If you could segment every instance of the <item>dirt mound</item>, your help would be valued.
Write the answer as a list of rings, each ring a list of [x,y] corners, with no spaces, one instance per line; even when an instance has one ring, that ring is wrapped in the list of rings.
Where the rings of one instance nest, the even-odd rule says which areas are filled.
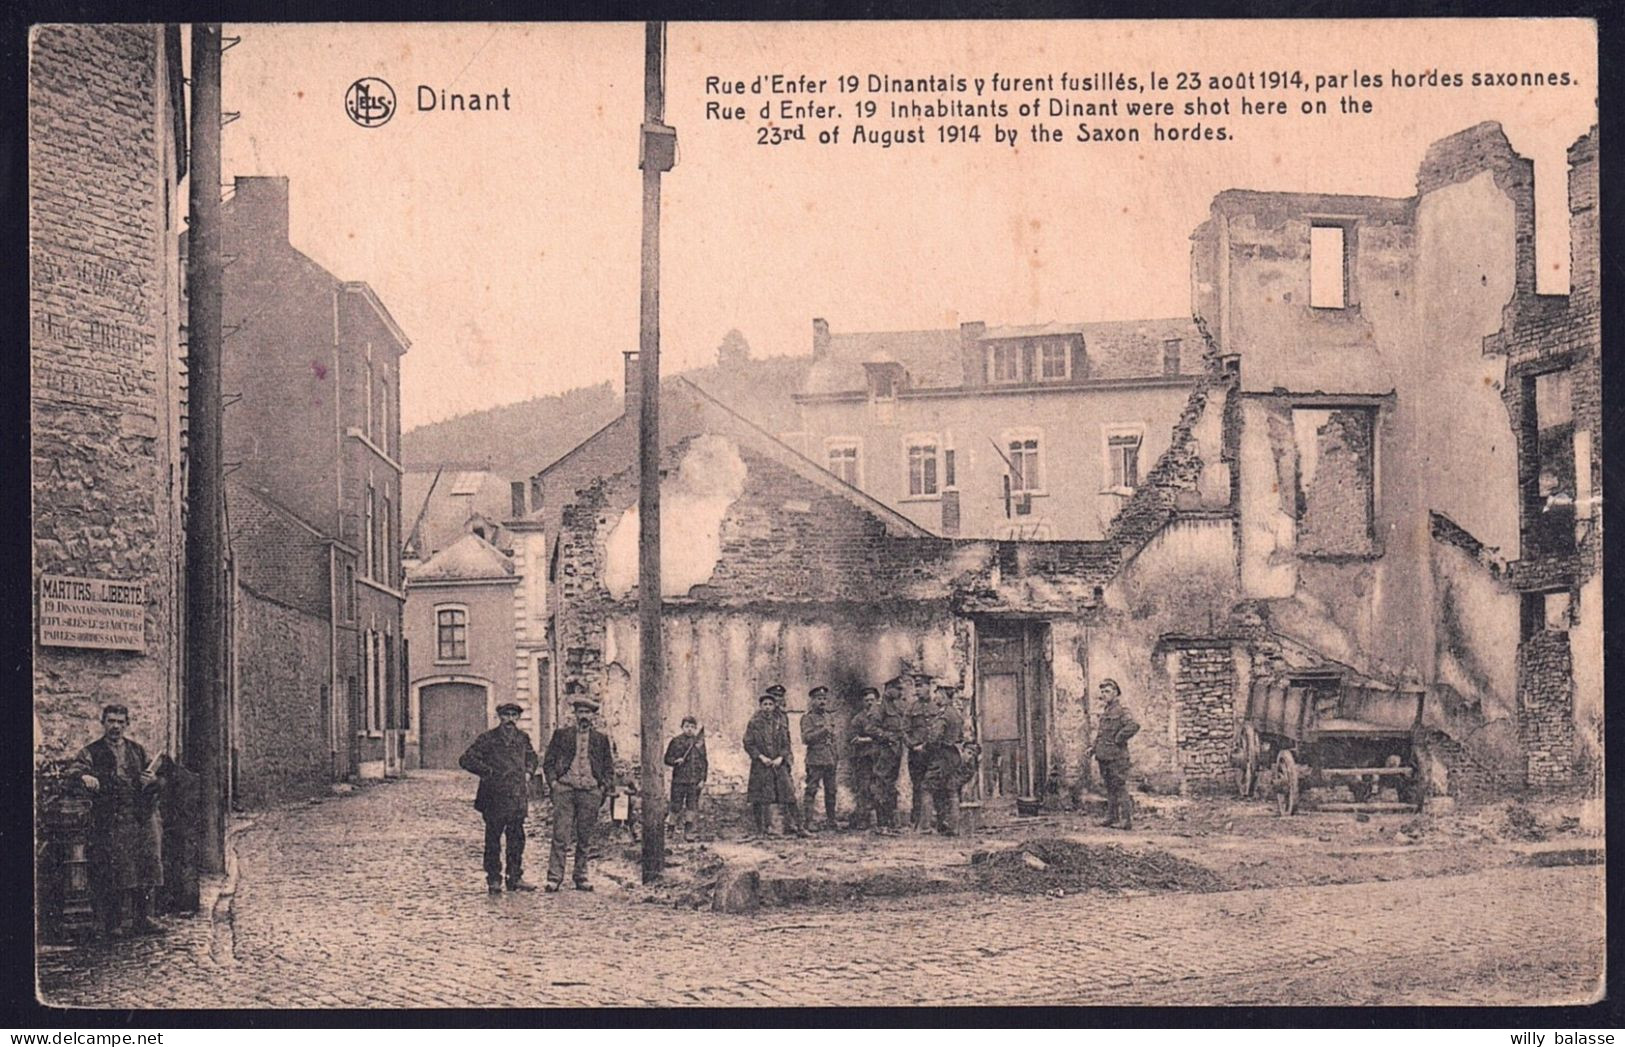
[[[972,857],[975,878],[981,889],[995,893],[1034,894],[1091,890],[1110,891],[1210,891],[1223,889],[1225,884],[1213,870],[1162,851],[1132,850],[1116,845],[1088,845],[1060,839],[1036,839],[1006,850],[978,853]]]

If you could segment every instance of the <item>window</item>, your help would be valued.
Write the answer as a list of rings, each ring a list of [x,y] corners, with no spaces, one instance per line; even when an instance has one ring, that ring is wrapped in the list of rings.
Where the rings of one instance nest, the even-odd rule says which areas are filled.
[[[945,490],[952,490],[957,488],[956,465],[956,451],[952,448],[944,448],[943,453],[943,486]]]
[[[884,371],[878,371],[874,376],[874,399],[878,401],[887,401],[895,399],[895,376]]]
[[[1107,451],[1110,487],[1121,490],[1133,490],[1139,485],[1139,458],[1141,437],[1138,433],[1116,432],[1107,435]]]
[[[1572,380],[1570,370],[1544,372],[1524,381],[1525,446],[1533,453],[1533,470],[1526,465],[1527,500],[1524,542],[1525,555],[1568,555],[1574,552],[1580,459],[1576,452],[1576,435],[1572,407]],[[1583,465],[1589,471],[1589,450]]]
[[[1342,408],[1299,408],[1292,411],[1294,438],[1297,454],[1297,542],[1300,555],[1363,556],[1374,553],[1375,460],[1374,412],[1364,407]]]
[[[389,440],[389,419],[390,405],[389,388],[386,382],[380,381],[378,385],[378,409],[376,413],[377,427],[373,437],[374,443],[387,454],[390,453]]]
[[[1342,309],[1347,306],[1348,289],[1347,270],[1347,230],[1341,224],[1314,224],[1310,230],[1310,303],[1313,308]]]
[[[839,440],[831,441],[826,445],[827,461],[827,469],[844,482],[855,487],[860,486],[860,460],[859,445],[854,441]]]
[[[436,610],[436,631],[437,639],[436,662],[468,662],[467,637],[467,610],[461,607],[441,607]]]
[[[1176,375],[1180,373],[1183,340],[1179,338],[1164,339],[1163,346],[1163,371],[1165,375]]]
[[[937,447],[934,441],[921,439],[910,439],[907,450],[908,495],[912,497],[931,497],[939,495]]]
[[[357,612],[356,572],[353,563],[346,563],[344,570],[344,598],[345,620],[352,621],[356,620]]]
[[[1042,478],[1040,458],[1040,440],[1036,437],[1018,437],[1007,440],[1007,452],[1012,492],[1032,492],[1042,490]]]
[[[365,414],[363,431],[370,437],[374,430],[374,376],[372,360],[372,347],[370,342],[365,345],[364,377]]]
[[[369,481],[366,492],[365,517],[366,577],[374,579],[378,578],[377,563],[376,506],[376,490]]]
[[[394,564],[392,499],[386,494],[383,500],[383,511],[380,523],[382,535],[381,550],[381,577],[385,584],[394,586]]]
[[[1018,343],[1008,342],[994,345],[989,352],[989,373],[990,381],[996,383],[1016,383],[1022,380],[1022,346]]]
[[[1042,343],[1039,349],[1039,376],[1041,380],[1063,380],[1069,377],[1070,372],[1069,361],[1070,356],[1069,345],[1065,339],[1050,339]]]

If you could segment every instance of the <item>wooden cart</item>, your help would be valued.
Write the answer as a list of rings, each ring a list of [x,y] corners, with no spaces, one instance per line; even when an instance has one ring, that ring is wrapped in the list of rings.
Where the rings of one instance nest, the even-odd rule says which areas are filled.
[[[1370,803],[1389,785],[1395,789],[1397,805],[1419,810],[1424,799],[1415,741],[1421,725],[1425,692],[1419,688],[1395,688],[1337,671],[1323,671],[1257,679],[1252,683],[1234,751],[1238,790],[1246,798],[1262,790],[1273,795],[1279,814],[1295,814],[1303,794],[1308,788],[1347,785],[1355,805],[1388,806]]]

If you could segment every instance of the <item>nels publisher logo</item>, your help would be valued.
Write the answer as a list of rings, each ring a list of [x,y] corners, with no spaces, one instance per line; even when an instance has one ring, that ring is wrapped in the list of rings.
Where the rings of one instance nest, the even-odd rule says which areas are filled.
[[[381,126],[391,120],[396,108],[396,96],[390,84],[380,78],[364,77],[351,84],[345,95],[345,110],[350,119],[360,126],[369,128]]]

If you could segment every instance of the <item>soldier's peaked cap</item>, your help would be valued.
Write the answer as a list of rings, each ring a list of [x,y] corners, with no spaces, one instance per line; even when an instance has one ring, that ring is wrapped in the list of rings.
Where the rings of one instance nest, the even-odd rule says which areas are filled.
[[[876,688],[871,686],[863,687],[860,693],[862,697],[866,698],[872,696],[877,698],[880,697],[880,691]]]
[[[496,712],[500,714],[506,712],[511,711],[516,714],[521,714],[523,711],[523,706],[516,702],[510,702],[500,703],[496,708]]]
[[[779,684],[773,684],[766,688],[765,694],[777,698],[784,697],[786,693],[785,688]]]
[[[886,687],[896,686],[901,687],[904,682],[908,677],[904,674],[900,674],[884,682]]]
[[[829,692],[829,688],[823,685],[819,685],[810,689],[808,693],[810,697],[816,697],[822,695],[827,695]]]
[[[571,698],[570,705],[575,709],[585,709],[590,712],[597,712],[600,708],[600,703],[586,694],[578,694]]]

